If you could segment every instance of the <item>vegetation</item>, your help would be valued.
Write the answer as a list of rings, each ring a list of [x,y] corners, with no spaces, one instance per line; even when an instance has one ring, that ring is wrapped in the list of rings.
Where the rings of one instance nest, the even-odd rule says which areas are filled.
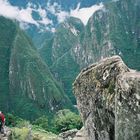
[[[18,115],[23,118],[27,119],[32,120],[43,115],[48,115],[48,117],[51,117],[53,113],[58,111],[59,109],[68,108],[73,108],[71,101],[69,100],[60,84],[55,80],[50,71],[48,67],[41,58],[38,53],[31,40],[19,27],[14,21],[5,18],[0,16],[0,66],[1,64],[0,71],[0,108],[5,112],[13,112],[13,114]]]
[[[78,128],[76,129],[80,129],[82,126],[82,122],[79,115],[78,115],[74,113],[69,110],[65,109],[66,110],[61,110],[57,112],[54,118],[54,127],[57,133],[58,131],[59,133],[62,132],[73,129]]]
[[[28,138],[33,138],[33,140],[47,140],[58,139],[57,133],[58,134],[67,130],[73,129],[75,128],[79,129],[82,127],[82,123],[80,118],[79,115],[78,115],[74,113],[69,110],[65,109],[66,110],[61,110],[57,112],[55,116],[50,120],[48,120],[48,117],[44,115],[31,122],[9,113],[6,114],[6,125],[11,128],[12,132],[12,140],[24,140]]]
[[[80,118],[80,116],[75,113],[70,111],[71,110],[65,109],[57,112],[51,120],[48,120],[48,117],[44,115],[38,118],[32,122],[30,122],[21,118],[17,116],[15,116],[11,114],[10,113],[6,114],[6,125],[12,128],[13,128],[14,132],[20,132],[22,128],[26,133],[29,127],[30,128],[35,131],[42,130],[52,132],[57,134],[71,129],[76,129],[74,128],[80,129],[82,126],[82,122]]]
[[[76,104],[75,98],[73,94],[72,93],[72,83],[74,82],[75,78],[80,70],[80,68],[76,61],[73,58],[73,56],[71,56],[73,47],[76,46],[79,41],[79,33],[83,31],[84,30],[84,26],[82,22],[79,19],[70,17],[70,18],[65,21],[65,22],[61,24],[57,27],[56,32],[53,38],[52,37],[49,41],[47,38],[43,47],[39,49],[39,52],[44,61],[46,62],[50,69],[57,79],[59,81],[62,83],[62,87],[64,88],[65,92],[68,96],[74,105],[75,104]]]
[[[2,110],[7,110],[7,106],[5,104],[9,99],[10,101],[9,92],[9,70],[8,72],[9,66],[10,54],[12,46],[13,41],[16,34],[16,25],[12,22],[10,20],[6,19],[5,18],[0,16],[0,78],[1,76],[0,81],[0,108],[4,109]],[[10,27],[10,31],[9,29]]]
[[[24,140],[33,138],[31,139],[36,140],[50,140],[55,139],[53,140],[57,139],[57,135],[54,134],[50,132],[48,132],[40,128],[32,129],[28,128],[30,127],[26,127],[18,128],[20,127],[16,127],[12,128],[12,140]]]
[[[80,71],[81,67],[86,66],[92,63],[98,62],[101,59],[108,56],[116,55],[120,55],[125,63],[131,68],[135,69],[140,70],[140,62],[139,64],[140,56],[140,34],[139,30],[140,26],[140,13],[139,15],[140,3],[136,0],[122,0],[114,2],[108,2],[104,4],[106,10],[100,10],[94,13],[92,17],[89,20],[86,26],[84,28],[82,23],[75,18],[71,18],[66,21],[56,28],[56,32],[51,40],[52,41],[46,41],[46,43],[40,50],[40,54],[45,61],[50,66],[51,70],[56,77],[62,84],[64,88],[66,93],[74,104],[75,103],[75,99],[72,93],[72,84],[74,80]],[[79,32],[77,36],[76,36],[71,32],[72,28]],[[113,87],[110,87],[111,91]]]
[[[6,115],[6,125],[10,127],[20,127],[18,128],[26,127],[31,124],[30,123],[30,122],[26,120],[12,114],[8,113]]]
[[[80,21],[74,18],[70,18],[59,26],[58,27],[54,36],[49,39],[47,39],[45,44],[39,51],[46,64],[42,60],[29,37],[22,31],[19,28],[13,21],[0,16],[0,79],[0,108],[7,112],[12,112],[14,108],[13,113],[23,118],[33,121],[32,128],[35,129],[44,129],[48,131],[52,131],[57,133],[65,131],[70,129],[77,128],[79,129],[82,125],[82,123],[79,116],[69,110],[61,110],[55,115],[51,123],[50,120],[54,113],[60,109],[67,108],[73,109],[71,101],[75,104],[75,99],[72,93],[72,83],[79,72],[81,67],[97,61],[103,57],[117,54],[121,55],[124,61],[129,67],[140,70],[140,35],[139,31],[140,25],[140,13],[139,15],[140,3],[136,0],[124,0],[122,1],[112,2],[105,4],[106,10],[101,10],[93,15],[85,28]],[[29,122],[11,114],[7,114],[7,125],[13,127],[20,129],[29,125],[31,125]],[[112,93],[114,89],[111,83],[108,87],[109,92]],[[62,83],[60,84],[54,79],[56,78]],[[20,130],[14,129],[20,134]],[[27,132],[24,128],[23,132]],[[51,71],[55,77],[52,76]],[[71,100],[68,99],[67,94]],[[37,119],[33,122],[36,117]]]
[[[36,125],[47,131],[49,126],[48,125],[48,118],[44,115],[41,117],[40,117],[33,122],[33,125]]]
[[[63,110],[59,110],[49,122],[48,118],[45,116],[43,116],[38,118],[32,123],[34,128],[38,128],[38,127],[47,131],[50,131],[57,134],[61,132],[62,132],[72,129],[76,129],[74,128],[80,129],[82,126],[82,122],[80,118],[80,116],[75,113],[70,111],[71,110],[65,109]]]

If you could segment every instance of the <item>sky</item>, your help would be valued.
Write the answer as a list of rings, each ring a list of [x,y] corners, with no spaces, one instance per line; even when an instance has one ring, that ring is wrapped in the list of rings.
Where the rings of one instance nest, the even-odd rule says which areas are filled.
[[[70,12],[62,10],[61,5],[56,4],[58,3],[53,3],[53,5],[52,5],[48,2],[44,10],[41,6],[38,6],[34,5],[31,3],[27,3],[29,4],[25,7],[27,8],[20,8],[17,6],[12,6],[8,0],[0,0],[0,15],[5,17],[19,21],[21,26],[24,28],[25,28],[25,25],[31,24],[35,25],[39,27],[40,24],[47,26],[48,25],[53,25],[53,23],[52,19],[49,18],[48,13],[48,12],[56,16],[58,23],[60,23],[64,21],[67,17],[72,16],[81,19],[82,23],[83,21],[84,25],[86,25],[89,19],[93,14],[94,13],[98,10],[103,8],[103,4],[101,3],[98,5],[94,5],[90,7],[82,8],[80,10],[80,3],[78,4],[76,9],[71,9]],[[37,12],[40,17],[40,18],[35,20],[33,17],[33,12]]]

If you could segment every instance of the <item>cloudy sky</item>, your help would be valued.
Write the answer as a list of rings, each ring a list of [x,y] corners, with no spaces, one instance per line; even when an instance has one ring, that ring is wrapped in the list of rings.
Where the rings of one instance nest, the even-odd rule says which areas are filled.
[[[53,22],[48,16],[48,12],[49,12],[57,17],[57,20],[59,23],[64,21],[65,19],[66,18],[70,16],[76,17],[81,19],[85,26],[87,24],[88,20],[92,15],[94,12],[102,8],[103,6],[103,4],[98,5],[94,5],[90,7],[80,9],[80,3],[78,4],[76,9],[71,9],[70,12],[63,11],[61,7],[61,6],[54,2],[52,6],[49,2],[47,5],[44,10],[41,6],[36,6],[31,3],[27,3],[29,4],[25,7],[27,8],[19,8],[18,6],[14,6],[10,4],[8,0],[0,0],[0,15],[1,15],[8,18],[17,20],[18,21],[22,24],[21,25],[33,24],[39,27],[40,24],[47,26],[48,25],[52,25],[53,23]],[[33,15],[33,12],[37,12],[40,17],[40,19],[35,20],[32,15]]]

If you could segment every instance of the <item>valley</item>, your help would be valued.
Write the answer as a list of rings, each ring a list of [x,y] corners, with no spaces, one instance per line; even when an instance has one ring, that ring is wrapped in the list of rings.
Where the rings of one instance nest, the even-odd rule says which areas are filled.
[[[82,1],[78,0],[74,1],[47,1],[41,0],[39,4],[38,1],[25,1],[11,0],[6,2],[6,7],[9,7],[11,14],[7,13],[6,16],[0,12],[0,108],[4,113],[6,117],[6,124],[10,140],[66,140],[69,135],[74,140],[78,140],[78,135],[83,138],[90,140],[97,139],[104,140],[103,135],[105,135],[106,140],[123,140],[123,136],[128,132],[126,129],[128,129],[132,132],[126,139],[138,140],[139,136],[137,131],[138,127],[133,120],[135,117],[138,124],[139,120],[138,115],[139,107],[139,97],[138,93],[139,73],[135,73],[140,70],[140,0],[96,0]],[[130,94],[136,94],[136,99],[133,95],[132,100],[127,97],[125,97],[133,106],[134,112],[134,116],[127,118],[131,123],[134,128],[132,131],[125,120],[125,110],[130,111],[126,106],[129,106],[123,98],[122,99],[124,104],[120,104],[120,99],[125,93]],[[83,11],[89,10],[91,8],[96,8],[86,24],[81,17],[77,18],[77,14]],[[96,93],[102,93],[99,97],[93,97],[92,90]],[[24,14],[29,18],[27,20],[18,16]],[[120,117],[122,115],[126,126],[123,126]],[[121,97],[114,97],[117,90]],[[124,80],[117,76],[125,74]],[[108,81],[107,76],[113,77],[112,81]],[[90,124],[95,124],[96,130],[94,130]],[[17,17],[12,12],[20,13]],[[114,131],[115,127],[118,132],[116,136]],[[119,128],[126,131],[120,133]],[[134,130],[136,132],[134,138],[132,135]],[[99,117],[106,115],[104,120]],[[3,0],[1,0],[0,4],[5,4]],[[119,114],[114,113],[116,108]],[[105,71],[109,68],[110,72]],[[126,82],[129,87],[127,90]],[[26,9],[29,13],[26,15]],[[94,99],[98,101],[95,104]],[[98,103],[99,99],[102,104]],[[75,16],[72,16],[75,11]],[[87,72],[90,72],[89,77]],[[111,119],[111,121],[104,121]],[[130,116],[133,111],[131,110]],[[92,82],[93,86],[90,85]],[[103,105],[107,108],[102,107]],[[118,116],[119,118],[113,117]]]

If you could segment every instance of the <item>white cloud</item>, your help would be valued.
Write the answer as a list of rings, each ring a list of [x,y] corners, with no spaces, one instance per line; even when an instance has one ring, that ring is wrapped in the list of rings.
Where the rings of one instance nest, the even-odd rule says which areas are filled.
[[[52,33],[56,32],[56,29],[55,28],[51,28],[51,32],[54,32]]]
[[[59,11],[61,12],[56,13],[57,18],[59,23],[63,22],[69,15],[69,13],[64,11]]]
[[[27,27],[27,24],[33,24],[37,26],[39,26],[39,23],[46,25],[51,24],[52,22],[51,20],[47,18],[47,15],[45,9],[42,9],[40,6],[37,10],[36,8],[35,10],[36,6],[31,4],[32,3],[28,3],[27,7],[24,9],[25,8],[20,9],[19,7],[11,5],[8,1],[9,0],[0,0],[0,16],[3,16],[11,19],[15,19],[20,22],[21,27],[25,27],[23,26]],[[37,20],[39,21],[33,19],[32,14],[33,11],[37,11],[39,14],[41,18],[41,20]]]
[[[21,22],[20,21],[20,25],[19,23],[21,29],[25,30],[29,28],[30,27],[29,24],[28,24],[24,22],[25,23]]]
[[[0,0],[0,15],[11,19],[15,19],[21,22],[24,22],[37,25],[39,24],[32,18],[32,9],[29,7],[28,7],[25,9],[20,9],[16,6],[12,6],[7,0]]]
[[[42,19],[37,21],[39,22],[37,23],[40,23],[44,25],[52,24],[52,21],[49,19],[48,19],[47,15],[46,10],[40,7],[36,10],[35,11],[39,13],[39,14]]]
[[[47,10],[41,8],[41,7],[36,11],[38,11],[40,16],[42,17],[46,17],[47,16],[46,11]]]
[[[66,18],[70,16],[75,17],[81,19],[81,20],[84,24],[85,25],[86,25],[89,19],[96,11],[101,9],[103,8],[103,4],[101,3],[98,5],[94,5],[90,7],[85,8],[81,8],[80,10],[80,3],[78,4],[76,9],[72,10],[69,12],[63,11],[60,5],[57,4],[59,3],[54,3],[52,6],[49,2],[47,5],[47,10],[56,16],[59,23],[63,22]]]
[[[25,8],[27,9],[22,9],[16,12],[18,12],[17,18],[16,16],[15,19],[20,20],[18,21],[23,22],[37,25],[38,27],[38,23],[32,18],[32,13],[33,9],[29,7]]]
[[[0,0],[0,16],[3,16],[11,19],[15,19],[20,22],[20,26],[25,29],[29,27],[28,24],[35,24],[38,28],[40,24],[45,26],[46,27],[51,24],[52,26],[53,24],[52,19],[51,21],[48,17],[47,12],[49,12],[56,16],[59,23],[63,22],[66,18],[70,16],[75,17],[81,19],[82,22],[86,25],[89,19],[93,14],[95,12],[98,10],[103,8],[103,4],[102,3],[98,5],[94,5],[90,7],[80,9],[80,4],[78,4],[77,8],[72,10],[69,12],[62,10],[61,5],[60,5],[57,3],[50,4],[50,2],[47,3],[47,5],[46,9],[44,9],[40,6],[35,5],[29,2],[26,8],[19,8],[18,6],[14,6],[9,3],[8,0]],[[40,20],[34,20],[34,18],[32,16],[33,11],[38,13],[40,17]],[[54,28],[53,31],[54,33]]]
[[[0,15],[7,17],[14,18],[18,15],[17,12],[18,11],[19,11],[18,7],[11,7],[9,3],[5,0],[0,0]]]
[[[50,20],[46,17],[45,17],[43,18],[41,19],[43,20],[38,20],[38,23],[40,23],[44,25],[52,24],[52,21]]]
[[[69,13],[65,11],[62,10],[61,5],[59,5],[59,4],[55,2],[51,5],[49,1],[47,4],[47,10],[51,13],[56,16],[59,23],[63,22],[66,18],[67,17],[69,16]]]
[[[101,3],[98,5],[94,5],[90,7],[85,8],[81,8],[80,10],[80,4],[78,4],[77,8],[73,10],[70,11],[70,16],[75,17],[81,19],[81,20],[84,24],[85,25],[86,25],[90,17],[98,10],[102,9],[104,5]]]
[[[59,12],[61,10],[61,6],[59,5],[57,4],[59,3],[54,2],[56,3],[50,4],[50,2],[48,2],[47,5],[47,10],[53,14],[56,14],[58,10]]]
[[[112,0],[113,2],[117,2],[121,0]]]

